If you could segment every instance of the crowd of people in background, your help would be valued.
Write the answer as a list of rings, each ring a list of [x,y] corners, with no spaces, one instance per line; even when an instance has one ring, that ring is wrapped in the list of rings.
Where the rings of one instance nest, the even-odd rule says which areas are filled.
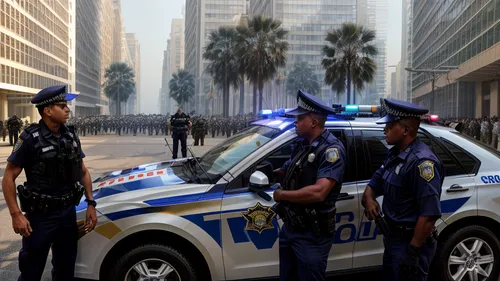
[[[453,122],[462,124],[459,130],[462,133],[474,138],[479,141],[498,149],[498,143],[500,132],[500,118],[496,116],[491,117],[475,118],[446,118],[443,120],[447,125]]]

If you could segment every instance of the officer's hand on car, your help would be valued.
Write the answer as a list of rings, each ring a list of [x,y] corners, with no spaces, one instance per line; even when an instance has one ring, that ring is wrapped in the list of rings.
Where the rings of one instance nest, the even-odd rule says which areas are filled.
[[[33,231],[28,220],[25,216],[25,215],[20,212],[19,212],[12,216],[12,218],[13,228],[16,234],[19,234],[25,237],[29,237],[31,232],[33,232]]]
[[[276,189],[273,194],[273,197],[274,201],[278,202],[282,200],[281,197],[281,192],[284,191],[280,188],[278,189]]]
[[[371,221],[373,220],[380,215],[380,207],[377,201],[373,199],[368,199],[365,204],[365,208],[364,212],[366,217]]]
[[[409,244],[407,249],[403,253],[400,259],[399,270],[399,276],[400,280],[406,280],[411,281],[415,280],[418,275],[419,254],[420,250],[418,247],[413,246]]]
[[[85,227],[85,231],[88,232],[92,231],[95,228],[97,221],[96,211],[94,207],[92,206],[88,206],[86,213]]]

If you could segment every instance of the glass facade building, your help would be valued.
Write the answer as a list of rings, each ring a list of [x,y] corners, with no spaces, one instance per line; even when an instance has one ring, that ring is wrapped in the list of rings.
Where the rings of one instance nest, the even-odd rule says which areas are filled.
[[[76,91],[80,92],[78,99],[76,101],[75,116],[88,116],[99,115],[101,110],[99,106],[101,103],[101,46],[101,32],[100,17],[102,6],[100,1],[76,1]]]
[[[367,86],[363,92],[357,94],[358,98],[368,96],[385,93],[386,83],[386,57],[385,53],[387,36],[387,0],[363,0],[357,1],[335,0],[250,0],[250,15],[264,15],[282,21],[284,28],[289,31],[288,36],[289,47],[285,72],[289,72],[296,62],[306,61],[313,67],[317,79],[322,87],[321,98],[330,103],[338,102],[345,103],[345,95],[337,96],[324,82],[324,76],[325,72],[321,64],[324,57],[322,51],[325,44],[325,39],[328,31],[339,28],[345,22],[352,22],[376,29],[377,39],[374,43],[379,50],[380,54],[375,60],[378,70],[372,84]]]
[[[33,121],[39,118],[37,111],[30,103],[31,97],[43,88],[54,85],[67,85],[71,87],[71,77],[69,71],[69,56],[71,43],[69,34],[71,9],[69,0],[42,1],[38,0],[2,0],[0,6],[0,121],[14,114],[22,118],[28,117]]]
[[[436,85],[433,95],[431,85],[432,76],[427,72],[412,73],[412,80],[413,100],[420,104],[434,109],[435,113],[444,116],[473,117],[481,114],[482,102],[489,103],[489,94],[481,98],[482,93],[481,86],[485,80],[498,80],[490,76],[496,70],[485,71],[485,67],[497,60],[487,53],[500,41],[500,0],[472,0],[434,1],[413,0],[412,69],[423,70],[445,69],[451,67],[459,69],[442,74],[438,74],[436,78]],[[488,116],[490,112],[483,112]]]
[[[185,33],[185,69],[195,76],[195,97],[190,104],[184,106],[184,111],[187,112],[194,110],[199,114],[207,113],[209,109],[207,100],[209,95],[210,83],[210,76],[205,71],[208,62],[202,59],[202,55],[210,32],[217,29],[221,26],[235,26],[239,23],[237,20],[238,16],[246,13],[246,0],[186,0]]]

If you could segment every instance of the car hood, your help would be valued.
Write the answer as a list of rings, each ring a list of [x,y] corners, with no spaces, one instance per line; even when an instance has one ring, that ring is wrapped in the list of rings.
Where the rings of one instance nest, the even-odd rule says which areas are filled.
[[[103,198],[122,193],[153,188],[177,185],[186,183],[186,181],[175,175],[171,167],[173,165],[180,164],[188,159],[178,159],[174,160],[140,165],[136,167],[119,171],[115,171],[97,179],[93,183],[93,192],[94,200],[98,200]],[[76,210],[86,208],[86,204],[79,204]],[[83,203],[85,198],[81,198]]]

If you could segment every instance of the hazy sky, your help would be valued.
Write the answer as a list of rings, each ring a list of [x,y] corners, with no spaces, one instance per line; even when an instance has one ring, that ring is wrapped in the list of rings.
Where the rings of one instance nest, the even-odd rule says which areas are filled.
[[[140,92],[141,98],[140,113],[158,113],[157,100],[161,83],[163,56],[163,52],[166,48],[166,43],[169,38],[171,19],[182,17],[181,11],[184,0],[122,0],[122,13],[126,32],[135,33],[138,40],[141,46],[141,87]],[[402,0],[388,0],[389,4],[387,54],[387,65],[395,65],[399,62],[401,54]],[[390,85],[390,73],[396,69],[387,67],[387,89]]]

